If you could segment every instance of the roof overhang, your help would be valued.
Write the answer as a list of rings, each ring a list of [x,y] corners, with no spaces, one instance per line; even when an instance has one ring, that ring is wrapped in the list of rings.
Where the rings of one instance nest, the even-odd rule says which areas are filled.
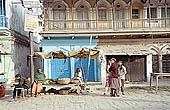
[[[45,31],[40,33],[40,35],[44,36],[42,37],[53,36],[92,36],[90,35],[95,36],[105,36],[112,35],[116,36],[127,35],[146,35],[150,34],[151,35],[155,35],[170,34],[170,28],[158,29],[160,30],[156,29],[146,28],[148,29],[132,29],[128,30],[130,29],[126,30],[127,29],[121,30],[107,30],[105,31],[101,30],[103,31],[90,30],[90,33],[89,30],[71,31],[67,30],[69,31]]]

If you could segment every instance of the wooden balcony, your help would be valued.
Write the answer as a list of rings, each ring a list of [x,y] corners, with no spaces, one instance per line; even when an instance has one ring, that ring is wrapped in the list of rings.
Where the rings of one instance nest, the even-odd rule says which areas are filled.
[[[132,32],[139,31],[158,31],[162,31],[162,32],[166,30],[170,31],[170,19],[139,19],[133,20],[128,19],[124,20],[109,20],[105,21],[95,20],[65,20],[45,20],[45,26],[44,32],[48,32],[48,33],[52,32],[63,33],[71,33],[78,32],[76,33],[86,32],[90,33],[91,32],[117,32],[134,31]]]

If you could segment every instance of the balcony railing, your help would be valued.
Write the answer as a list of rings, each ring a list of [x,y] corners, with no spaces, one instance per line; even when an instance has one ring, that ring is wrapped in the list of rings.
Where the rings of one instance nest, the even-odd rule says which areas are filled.
[[[0,15],[0,27],[8,27],[8,18],[6,16],[2,15]]]
[[[63,20],[45,20],[45,31],[66,30],[107,30],[112,29],[112,30],[129,29],[134,29],[151,28],[166,28],[166,27],[170,28],[170,19],[138,19],[134,20],[128,19],[124,19],[126,20],[108,20],[104,21],[96,20]]]

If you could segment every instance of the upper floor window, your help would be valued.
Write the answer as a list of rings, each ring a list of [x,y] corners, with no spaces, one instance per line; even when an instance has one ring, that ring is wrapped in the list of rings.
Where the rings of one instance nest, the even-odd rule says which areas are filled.
[[[66,20],[66,8],[63,4],[59,4],[54,7],[53,8],[53,19],[56,20]]]
[[[88,20],[89,18],[88,14],[88,10],[78,10],[77,13],[77,19],[80,20]]]
[[[53,13],[53,19],[56,20],[66,20],[66,11],[64,10],[54,10]]]
[[[165,8],[161,8],[161,17],[164,18],[166,17],[166,15]],[[167,11],[167,16],[169,19],[170,17],[170,8],[168,6]]]
[[[150,8],[151,18],[157,18],[157,8]],[[149,18],[149,8],[147,8],[147,18]]]
[[[140,10],[136,8],[132,9],[132,19],[140,19]]]
[[[106,20],[107,19],[106,10],[105,8],[99,8],[98,10],[98,14],[99,20]]]
[[[115,10],[115,18],[116,20],[120,20],[121,18],[121,20],[125,18],[125,14],[124,9],[117,9],[119,10]]]

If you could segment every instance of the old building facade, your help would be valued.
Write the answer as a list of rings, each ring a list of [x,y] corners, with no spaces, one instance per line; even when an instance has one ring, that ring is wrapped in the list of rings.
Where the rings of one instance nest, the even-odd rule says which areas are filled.
[[[104,84],[106,77],[106,68],[105,68],[109,58],[114,57],[118,60],[122,60],[127,68],[128,73],[126,79],[130,81],[148,81],[151,72],[169,72],[169,60],[166,60],[169,58],[170,24],[170,0],[57,0],[40,0],[43,4],[44,8],[44,31],[40,34],[43,36],[42,45],[44,51],[58,50],[65,49],[70,52],[72,48],[76,49],[88,47],[89,49],[89,40],[92,35],[94,43],[91,48],[96,48],[100,50],[100,54],[99,58],[94,61],[94,65],[89,66],[95,70],[90,73],[94,75],[94,80],[92,77],[92,81],[99,81]],[[46,60],[44,64],[45,73],[51,77],[50,75],[57,74],[60,69],[56,69],[56,72],[50,72],[54,69],[50,69],[55,61],[48,61]],[[66,71],[70,70],[69,74],[73,74],[74,71],[70,69],[76,67],[74,66],[67,70]],[[72,62],[75,65],[75,61],[70,61],[69,66]],[[65,74],[60,72],[59,72],[61,74]]]
[[[5,72],[7,73],[5,77],[8,79],[8,83],[10,83],[11,80],[14,80],[14,76],[18,73],[26,77],[29,77],[30,75],[29,62],[30,51],[29,40],[29,33],[25,31],[24,30],[24,10],[25,10],[20,0],[0,0],[0,33],[1,31],[0,38],[0,74],[1,72]],[[39,51],[39,44],[40,40],[38,40],[37,35],[38,34],[34,34],[34,51]],[[34,64],[39,65],[36,60]]]

